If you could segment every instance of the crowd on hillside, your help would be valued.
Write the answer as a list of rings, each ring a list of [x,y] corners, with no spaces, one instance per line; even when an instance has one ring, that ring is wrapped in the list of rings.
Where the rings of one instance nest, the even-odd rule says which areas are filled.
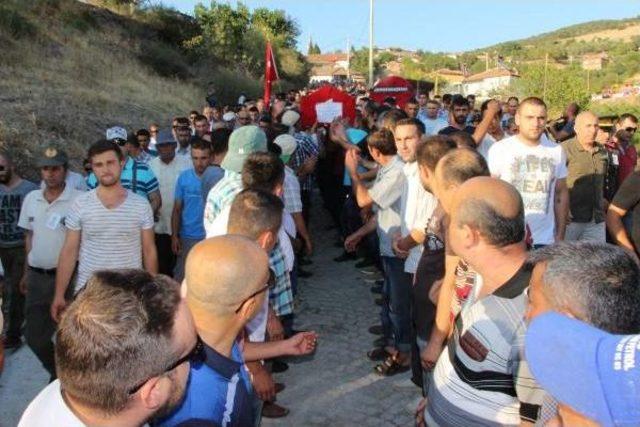
[[[317,333],[294,329],[299,278],[312,276],[314,242],[310,222],[313,216],[328,216],[344,250],[333,262],[354,262],[378,296],[380,323],[368,329],[376,338],[367,354],[378,376],[409,375],[424,398],[416,411],[416,424],[432,426],[513,425],[640,425],[640,372],[635,358],[640,352],[640,174],[633,140],[639,119],[623,113],[609,133],[599,128],[598,116],[571,103],[560,122],[548,123],[546,103],[538,98],[477,101],[474,96],[419,94],[401,106],[391,96],[379,105],[359,87],[355,120],[337,119],[305,128],[300,104],[307,90],[279,94],[267,103],[241,96],[235,106],[222,106],[210,95],[203,110],[135,130],[114,126],[89,147],[82,173],[70,171],[68,154],[58,146],[43,146],[37,160],[42,182],[34,183],[20,177],[8,152],[0,153],[0,257],[4,270],[4,354],[8,357],[25,341],[50,375],[50,381],[25,410],[19,426],[251,426],[289,412],[275,400],[285,386],[272,376],[288,367],[281,358],[311,354],[317,346]]]

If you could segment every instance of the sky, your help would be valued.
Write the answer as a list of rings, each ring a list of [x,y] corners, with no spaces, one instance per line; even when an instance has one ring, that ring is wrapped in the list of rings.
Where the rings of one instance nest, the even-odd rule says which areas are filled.
[[[528,37],[578,23],[602,19],[618,19],[640,16],[640,0],[534,0],[525,2],[521,0],[374,0],[374,44],[379,47],[399,47],[411,50],[419,49],[436,52],[456,52],[485,47],[500,42]],[[243,0],[249,8],[264,7],[283,10],[298,23],[301,33],[298,42],[299,49],[305,53],[310,36],[323,52],[346,49],[349,41],[357,47],[368,45],[369,0]],[[198,0],[162,0],[164,4],[191,15]],[[236,0],[217,0],[235,5]],[[202,4],[208,6],[210,1],[206,0]]]

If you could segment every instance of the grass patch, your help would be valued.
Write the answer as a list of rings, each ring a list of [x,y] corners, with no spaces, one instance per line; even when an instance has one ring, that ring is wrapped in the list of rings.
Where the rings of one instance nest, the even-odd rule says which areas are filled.
[[[17,8],[20,6],[12,6],[11,3],[0,4],[0,30],[15,38],[33,37],[37,32],[37,27],[27,18],[20,13]]]

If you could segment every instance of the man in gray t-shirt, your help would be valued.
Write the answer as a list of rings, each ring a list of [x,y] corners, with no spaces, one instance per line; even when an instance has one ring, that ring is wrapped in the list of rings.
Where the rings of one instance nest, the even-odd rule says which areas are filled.
[[[353,193],[360,208],[372,208],[376,217],[346,239],[345,244],[347,250],[353,250],[359,241],[370,232],[377,229],[384,279],[381,318],[383,333],[387,345],[382,348],[375,349],[368,354],[370,358],[378,360],[388,358],[374,369],[380,375],[387,376],[408,370],[410,366],[411,339],[411,328],[410,305],[412,278],[404,269],[404,260],[395,256],[392,247],[393,236],[401,231],[401,199],[406,181],[402,161],[397,157],[394,136],[390,131],[384,130],[371,134],[367,140],[369,151],[374,160],[380,167],[372,187],[367,189],[364,185],[357,171],[359,159],[355,149],[346,154],[345,166],[351,176]]]
[[[88,156],[91,162],[93,171],[99,184],[97,188],[78,197],[73,204],[65,220],[67,231],[56,273],[56,289],[51,308],[52,316],[57,322],[66,305],[65,294],[77,262],[78,270],[74,293],[82,289],[93,273],[99,270],[130,268],[142,268],[155,275],[158,271],[157,254],[154,239],[153,224],[153,212],[147,199],[125,189],[120,182],[120,175],[125,159],[118,147],[110,141],[103,140],[97,142],[90,147]]]
[[[2,310],[6,319],[5,326],[5,348],[17,348],[21,343],[21,326],[24,320],[24,296],[19,289],[19,284],[24,268],[25,253],[24,248],[24,234],[22,229],[18,227],[18,221],[23,200],[28,193],[38,188],[36,184],[21,178],[15,171],[11,158],[6,154],[0,154],[0,257],[4,271],[4,285]]]

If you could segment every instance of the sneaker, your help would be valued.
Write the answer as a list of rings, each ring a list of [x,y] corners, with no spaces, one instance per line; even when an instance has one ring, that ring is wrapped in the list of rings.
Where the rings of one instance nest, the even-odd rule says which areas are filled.
[[[274,419],[275,418],[280,418],[284,417],[289,414],[289,410],[273,402],[264,402],[262,409],[262,417]]]
[[[382,282],[383,280],[383,276],[379,273],[375,273],[375,274],[368,277],[366,277],[363,279],[365,283],[371,284],[373,285],[377,285],[377,284]]]
[[[382,325],[371,325],[373,326],[369,327],[368,332],[374,335],[382,335],[383,333]]]

